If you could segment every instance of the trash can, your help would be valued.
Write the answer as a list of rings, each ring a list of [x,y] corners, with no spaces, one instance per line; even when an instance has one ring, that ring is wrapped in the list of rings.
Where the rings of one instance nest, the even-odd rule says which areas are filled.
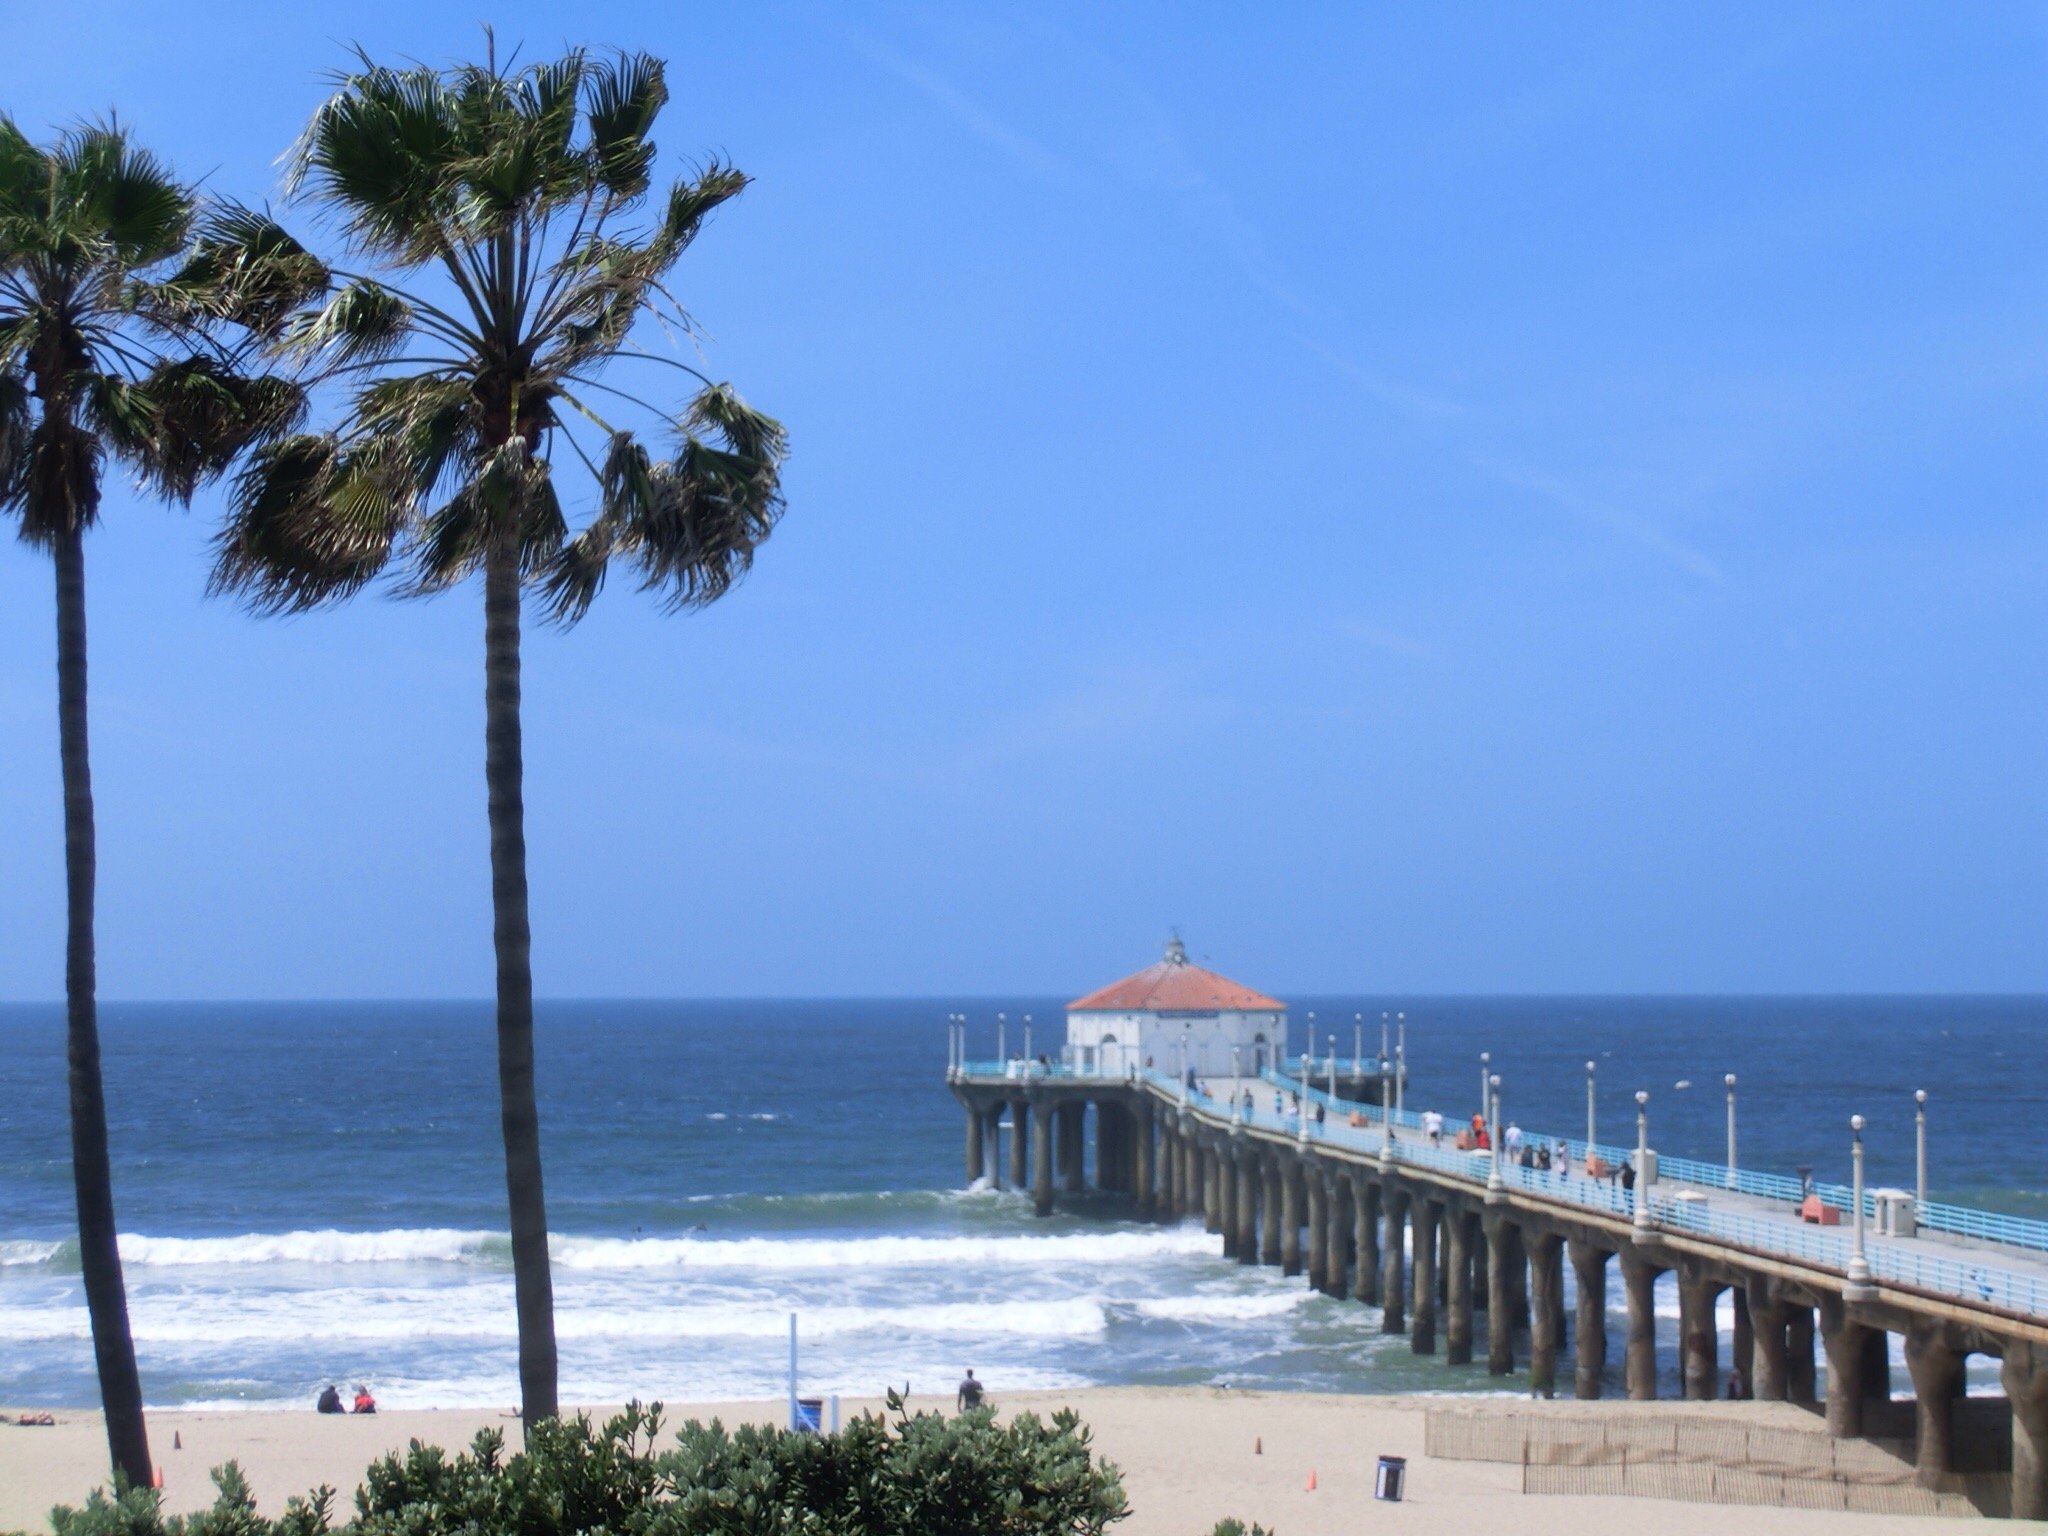
[[[1375,1498],[1382,1501],[1399,1502],[1403,1500],[1405,1485],[1405,1457],[1383,1455],[1379,1457],[1375,1483]]]

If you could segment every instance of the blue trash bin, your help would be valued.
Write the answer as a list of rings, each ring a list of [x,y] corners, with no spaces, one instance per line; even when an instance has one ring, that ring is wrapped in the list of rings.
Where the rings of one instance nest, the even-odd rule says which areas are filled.
[[[1375,1485],[1375,1498],[1382,1501],[1395,1502],[1402,1501],[1405,1489],[1405,1457],[1383,1455],[1379,1457]]]

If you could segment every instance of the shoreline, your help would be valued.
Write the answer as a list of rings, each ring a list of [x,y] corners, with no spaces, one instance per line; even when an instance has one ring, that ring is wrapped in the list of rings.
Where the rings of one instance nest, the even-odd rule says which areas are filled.
[[[1705,1522],[1740,1519],[1749,1536],[1801,1533],[1926,1531],[1925,1517],[1750,1506],[1713,1512],[1702,1504],[1641,1497],[1523,1494],[1519,1465],[1425,1457],[1425,1409],[1449,1406],[1479,1415],[1552,1412],[1590,1421],[1657,1410],[1758,1424],[1813,1420],[1783,1404],[1730,1403],[1536,1402],[1521,1395],[1438,1394],[1336,1395],[1193,1387],[1097,1387],[1064,1392],[993,1392],[998,1411],[1041,1413],[1072,1405],[1092,1431],[1095,1453],[1121,1467],[1133,1515],[1111,1529],[1123,1536],[1206,1536],[1217,1520],[1232,1516],[1295,1536],[1350,1536],[1365,1521],[1494,1530],[1572,1529],[1576,1536],[1693,1536]],[[150,1414],[151,1447],[163,1471],[166,1514],[191,1512],[212,1503],[211,1468],[231,1459],[241,1463],[264,1513],[279,1513],[286,1499],[328,1482],[339,1490],[341,1515],[369,1462],[415,1438],[459,1451],[483,1428],[503,1429],[516,1449],[517,1421],[500,1409],[396,1409],[371,1416],[322,1416],[303,1410],[167,1410]],[[104,1434],[97,1410],[53,1411],[59,1423],[49,1428],[0,1425],[0,1531],[47,1532],[50,1506],[79,1503],[106,1475]],[[666,1427],[692,1418],[774,1424],[784,1422],[785,1400],[665,1404]],[[1378,1455],[1407,1457],[1410,1489],[1402,1505],[1375,1503],[1371,1492]],[[908,1400],[912,1411],[952,1411],[952,1401],[921,1395]],[[842,1416],[883,1409],[880,1398],[845,1399]],[[580,1409],[600,1419],[612,1409]]]

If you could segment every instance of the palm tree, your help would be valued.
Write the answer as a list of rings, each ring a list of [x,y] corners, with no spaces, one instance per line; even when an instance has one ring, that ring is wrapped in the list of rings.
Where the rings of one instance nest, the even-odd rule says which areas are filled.
[[[521,600],[530,590],[544,615],[567,626],[585,614],[615,560],[678,611],[713,602],[743,575],[780,514],[784,430],[680,358],[638,346],[640,332],[659,326],[694,334],[666,284],[709,212],[743,190],[747,178],[715,161],[650,201],[654,123],[667,98],[662,63],[645,55],[572,52],[554,62],[500,69],[494,53],[484,66],[382,68],[363,56],[313,118],[288,161],[287,195],[332,216],[359,271],[335,268],[322,293],[275,336],[275,347],[347,396],[337,425],[262,448],[235,480],[214,581],[261,611],[296,612],[348,597],[388,570],[402,595],[437,594],[479,575],[483,584],[487,792],[494,923],[499,1087],[518,1321],[522,1415],[529,1423],[557,1412],[557,1366],[535,1076],[520,709]],[[687,375],[687,401],[666,411],[598,376],[616,358]],[[261,285],[270,257],[300,258],[300,248],[270,224],[265,257],[250,248],[250,231],[211,231],[217,256]],[[572,534],[557,489],[556,465],[588,471],[592,512]],[[622,408],[644,413],[669,440],[664,458],[611,418]]]
[[[32,143],[11,120],[0,118],[0,510],[16,516],[23,540],[50,553],[55,567],[59,714],[67,895],[66,999],[70,1114],[81,1264],[113,1467],[138,1488],[150,1485],[151,1463],[117,1239],[96,1009],[95,828],[88,745],[84,534],[97,522],[103,462],[109,453],[133,467],[160,493],[184,503],[244,445],[295,420],[299,392],[286,381],[240,373],[241,353],[219,346],[192,307],[205,288],[194,271],[168,269],[194,224],[194,196],[115,124],[79,128],[45,149]],[[235,306],[255,320],[260,298],[253,284]]]

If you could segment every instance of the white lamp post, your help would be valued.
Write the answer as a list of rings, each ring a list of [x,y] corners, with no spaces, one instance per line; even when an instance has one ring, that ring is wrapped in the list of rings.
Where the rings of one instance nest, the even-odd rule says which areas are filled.
[[[1006,1064],[1008,1060],[1006,1048],[1006,1014],[999,1012],[998,1017],[998,1061]]]
[[[1918,1219],[1927,1202],[1926,1090],[1920,1089],[1915,1091],[1916,1113],[1916,1219]]]
[[[1390,1017],[1388,1013],[1383,1011],[1382,1016],[1382,1037],[1380,1046],[1379,1057],[1383,1072],[1390,1057]]]
[[[1851,1116],[1852,1142],[1852,1177],[1853,1241],[1852,1254],[1846,1269],[1844,1293],[1845,1299],[1868,1299],[1875,1291],[1865,1249],[1864,1182],[1864,1151],[1862,1135],[1866,1123],[1864,1117],[1859,1114]]]
[[[1393,1133],[1392,1118],[1390,1112],[1390,1087],[1383,1074],[1382,1079],[1382,1124],[1383,1130],[1380,1162],[1383,1172],[1391,1167],[1393,1160]]]
[[[1354,1041],[1353,1074],[1357,1076],[1362,1074],[1362,1012],[1354,1014]]]
[[[1027,1063],[1035,1060],[1032,1050],[1032,1015],[1027,1014],[1023,1016],[1023,1053]]]
[[[1489,1149],[1491,1153],[1487,1185],[1489,1201],[1505,1199],[1502,1169],[1502,1154],[1500,1132],[1500,1101],[1501,1077],[1495,1073],[1487,1081],[1490,1122]]]
[[[1233,1124],[1242,1124],[1241,1067],[1241,1047],[1232,1045],[1233,1078],[1231,1095]]]
[[[1489,1084],[1490,1052],[1483,1050],[1480,1054],[1482,1092],[1481,1103],[1482,1118],[1486,1115],[1490,1099]]]
[[[1403,1112],[1405,1105],[1405,1011],[1397,1014],[1397,1037],[1395,1079],[1395,1108],[1397,1113]]]
[[[1592,1060],[1587,1060],[1586,1067],[1587,1146],[1589,1159],[1593,1154],[1593,1150],[1597,1142],[1596,1132],[1595,1085],[1596,1063]]]
[[[1327,1036],[1328,1051],[1327,1066],[1327,1091],[1334,1107],[1337,1094],[1337,1059],[1335,1053],[1336,1036],[1332,1033]]]
[[[1638,1109],[1638,1136],[1635,1169],[1633,1222],[1636,1242],[1646,1241],[1650,1228],[1650,1212],[1648,1186],[1647,1104],[1649,1094],[1640,1089],[1636,1094]]]
[[[1312,1033],[1305,1042],[1301,1062],[1301,1084],[1298,1102],[1298,1141],[1305,1146],[1309,1140],[1310,1104],[1313,1038]]]
[[[1729,1072],[1724,1078],[1726,1089],[1726,1120],[1727,1156],[1726,1187],[1732,1191],[1737,1187],[1737,1148],[1735,1088],[1737,1079],[1735,1074]]]

